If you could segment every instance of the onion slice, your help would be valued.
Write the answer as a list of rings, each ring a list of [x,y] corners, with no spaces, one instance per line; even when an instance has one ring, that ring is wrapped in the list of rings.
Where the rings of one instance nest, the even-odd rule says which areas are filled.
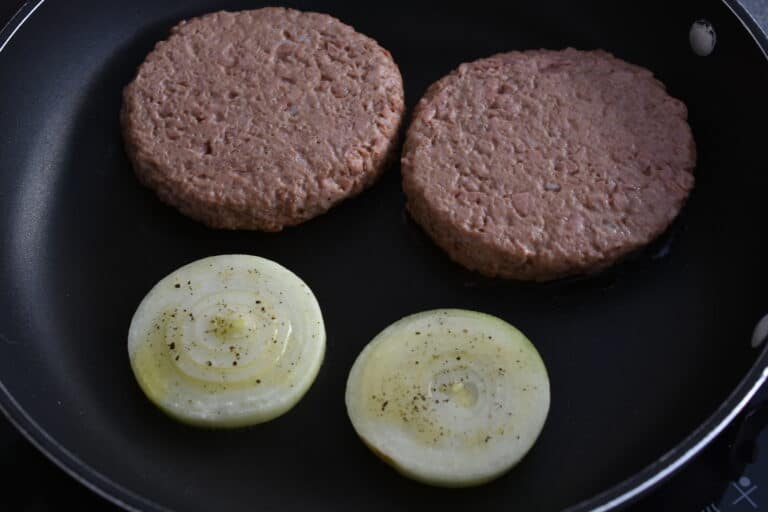
[[[185,423],[209,427],[237,427],[268,421],[290,410],[309,389],[319,370],[325,350],[325,329],[320,307],[310,288],[289,270],[270,260],[250,255],[222,255],[202,259],[181,267],[157,283],[142,301],[132,319],[128,336],[128,352],[135,377],[148,398],[169,415]]]
[[[450,487],[478,485],[499,476],[520,461],[533,445],[542,429],[549,409],[550,391],[546,369],[536,349],[522,333],[501,319],[486,314],[456,309],[443,309],[419,313],[402,319],[389,326],[372,340],[359,355],[350,372],[346,389],[346,405],[350,419],[357,433],[374,452],[404,475],[428,484]]]

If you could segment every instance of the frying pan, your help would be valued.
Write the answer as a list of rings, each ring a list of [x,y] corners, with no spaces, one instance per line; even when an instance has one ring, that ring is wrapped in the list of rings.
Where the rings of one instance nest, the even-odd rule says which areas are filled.
[[[396,166],[375,187],[314,220],[277,234],[210,230],[178,214],[137,183],[123,150],[118,119],[122,90],[147,52],[180,19],[214,10],[260,7],[261,2],[196,0],[112,2],[80,1],[27,3],[0,35],[0,405],[12,422],[61,468],[95,491],[126,508],[147,510],[400,509],[428,506],[448,510],[606,510],[628,502],[670,476],[731,422],[767,377],[768,351],[751,343],[756,324],[768,311],[768,268],[762,239],[768,226],[764,200],[768,182],[764,152],[768,86],[767,41],[736,2],[577,2],[565,1],[473,2],[455,7],[446,2],[285,2],[295,8],[328,12],[378,40],[400,64],[410,108],[429,84],[463,62],[505,50],[547,47],[605,48],[624,59],[650,68],[687,107],[699,152],[695,191],[674,226],[650,247],[597,276],[533,285],[481,278],[452,264],[406,216]],[[356,437],[345,413],[343,394],[347,372],[362,347],[385,326],[408,313],[439,307],[471,308],[494,314],[514,323],[534,341],[548,366],[552,388],[552,410],[538,442],[521,464],[504,477],[481,488],[452,492],[408,482],[375,458]],[[317,294],[326,318],[328,345],[325,363],[312,389],[297,407],[274,422],[235,431],[206,431],[177,424],[152,407],[133,380],[126,352],[126,333],[133,310],[152,284],[175,268],[200,257],[223,253],[251,253],[277,260],[299,274]],[[699,17],[711,21],[718,35],[712,55],[697,57],[688,46],[688,27]]]

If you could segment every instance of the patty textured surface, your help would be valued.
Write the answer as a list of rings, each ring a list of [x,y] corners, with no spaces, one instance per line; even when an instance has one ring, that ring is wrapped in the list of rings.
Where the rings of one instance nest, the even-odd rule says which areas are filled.
[[[453,260],[482,274],[520,280],[548,280],[569,275],[599,270],[660,235],[678,214],[693,187],[696,150],[684,103],[670,96],[650,71],[623,61],[606,52],[568,49],[561,51],[538,50],[500,54],[463,65],[431,86],[419,103],[406,137],[402,160],[403,186],[411,215]]]
[[[126,149],[138,178],[165,202],[212,227],[274,231],[308,220],[373,183],[393,158],[404,107],[402,77],[389,52],[368,37],[328,15],[278,8],[268,8],[231,13],[222,11],[183,21],[171,29],[171,37],[158,43],[139,68],[136,77],[124,90],[121,118]]]

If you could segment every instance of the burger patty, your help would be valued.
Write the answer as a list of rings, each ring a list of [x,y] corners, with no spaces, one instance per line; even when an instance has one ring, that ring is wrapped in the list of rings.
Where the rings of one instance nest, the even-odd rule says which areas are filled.
[[[193,218],[217,228],[277,231],[321,214],[340,201],[363,190],[377,179],[393,157],[404,108],[402,78],[390,54],[373,40],[328,15],[278,8],[268,8],[237,12],[218,12],[184,21],[172,28],[169,39],[159,42],[138,69],[136,77],[124,90],[121,119],[126,149],[139,180],[157,193],[160,199]]]
[[[407,135],[402,157],[403,186],[411,215],[453,260],[484,275],[522,280],[545,280],[598,270],[647,243],[663,232],[678,214],[693,187],[696,151],[684,104],[666,93],[665,87],[648,70],[623,61],[606,52],[568,49],[561,51],[542,50],[504,53],[466,64],[432,85],[419,103]]]

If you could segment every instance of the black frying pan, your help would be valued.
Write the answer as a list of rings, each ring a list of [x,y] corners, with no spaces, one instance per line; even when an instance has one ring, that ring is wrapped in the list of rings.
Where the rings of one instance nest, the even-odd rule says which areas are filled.
[[[530,285],[483,279],[452,264],[407,217],[395,167],[372,189],[319,218],[279,234],[213,231],[179,215],[137,184],[123,150],[118,119],[121,90],[148,51],[179,19],[213,10],[259,7],[260,1],[107,1],[29,2],[0,35],[0,280],[0,406],[21,431],[64,469],[97,492],[128,508],[159,510],[403,509],[423,505],[449,510],[603,510],[629,501],[676,471],[731,421],[765,379],[768,353],[749,345],[755,325],[767,311],[768,268],[762,242],[768,226],[764,200],[768,184],[765,159],[768,67],[761,49],[768,45],[736,2],[470,2],[455,8],[447,2],[286,2],[294,7],[329,12],[376,39],[392,52],[404,75],[408,106],[412,106],[428,85],[463,62],[504,50],[546,47],[604,48],[654,71],[688,106],[699,153],[696,187],[686,209],[670,231],[648,249],[597,277]],[[347,373],[359,350],[383,327],[406,314],[436,307],[472,308],[495,314],[520,327],[537,345],[551,372],[552,410],[537,445],[517,468],[489,486],[461,491],[438,490],[405,480],[370,454],[353,433],[342,399]],[[135,306],[157,280],[185,262],[218,253],[253,253],[277,260],[300,274],[319,296],[327,322],[328,348],[324,366],[311,391],[293,411],[271,423],[235,431],[202,431],[177,424],[150,405],[133,380],[126,352],[126,331]],[[702,17],[712,21],[719,38],[713,55],[697,58],[687,44],[690,23]]]

